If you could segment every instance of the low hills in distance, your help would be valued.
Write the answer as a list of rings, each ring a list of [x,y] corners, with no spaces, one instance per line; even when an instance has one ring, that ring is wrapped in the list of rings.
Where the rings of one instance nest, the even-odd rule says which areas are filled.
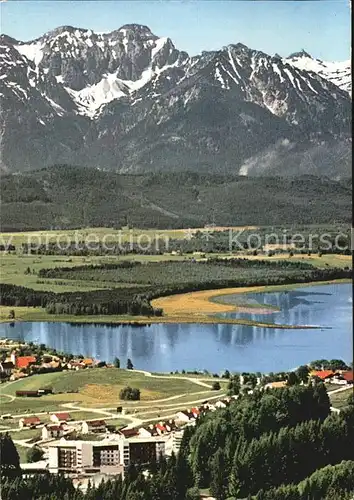
[[[24,173],[3,175],[1,185],[1,203],[0,207],[2,231],[48,230],[52,228],[63,229],[89,227],[106,227],[119,228],[126,225],[143,228],[168,228],[201,227],[212,224],[223,226],[290,224],[324,224],[351,223],[351,211],[352,190],[350,178],[337,181],[328,178],[305,175],[291,178],[279,177],[250,177],[227,174],[219,175],[189,172],[175,173],[149,173],[137,175],[123,174],[91,168],[62,165]]]

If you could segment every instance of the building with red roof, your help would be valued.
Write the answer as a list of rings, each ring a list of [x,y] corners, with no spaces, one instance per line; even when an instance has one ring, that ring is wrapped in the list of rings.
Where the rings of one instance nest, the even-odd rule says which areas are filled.
[[[137,436],[138,434],[138,430],[136,429],[126,429],[122,428],[124,429],[119,429],[119,433],[125,437],[127,438]]]
[[[20,428],[29,427],[34,427],[41,424],[40,418],[36,416],[32,416],[30,417],[25,417],[20,419],[19,422],[19,426]]]
[[[42,431],[42,439],[44,440],[56,438],[59,438],[63,436],[65,432],[63,425],[59,424],[60,425],[51,424],[53,425],[48,424],[43,426]]]
[[[190,410],[194,417],[197,418],[200,414],[201,413],[199,409],[200,408],[193,408]]]
[[[102,433],[106,431],[107,423],[103,420],[93,420],[89,421],[84,421],[82,424],[82,432],[83,434],[96,433]]]
[[[317,377],[324,381],[331,378],[335,375],[335,372],[331,370],[322,370],[318,371],[313,371],[309,374],[313,377]]]
[[[346,371],[341,373],[341,377],[349,384],[353,384],[353,370],[351,371]]]
[[[55,413],[50,416],[50,420],[55,423],[63,423],[68,421],[72,419],[69,413]]]
[[[157,430],[157,433],[161,435],[161,434],[165,434],[167,431],[166,427],[163,424],[159,423],[155,425],[155,429]]]
[[[35,364],[36,362],[36,358],[33,356],[21,356],[16,358],[16,366],[18,369],[22,368],[26,368],[32,364]]]

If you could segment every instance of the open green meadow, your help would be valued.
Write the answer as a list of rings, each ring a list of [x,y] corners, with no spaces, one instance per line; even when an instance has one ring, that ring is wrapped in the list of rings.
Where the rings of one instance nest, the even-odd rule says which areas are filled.
[[[36,398],[16,398],[12,401],[9,399],[1,404],[1,413],[23,413],[27,410],[35,412],[44,411],[53,411],[60,405],[74,402],[81,406],[98,408],[109,405],[113,406],[122,404],[119,395],[121,389],[128,386],[140,389],[141,393],[140,404],[179,395],[191,394],[203,390],[203,387],[189,380],[169,377],[163,378],[155,378],[146,376],[142,373],[114,368],[96,368],[72,372],[58,372],[32,376],[11,384],[3,384],[0,388],[0,394],[6,394],[10,396],[15,396],[17,390],[34,390],[44,387],[52,387],[54,394]],[[73,414],[74,419],[79,418]]]
[[[35,231],[11,232],[0,232],[0,242],[3,243],[7,242],[17,247],[27,243],[40,244],[58,243],[64,246],[69,241],[90,241],[94,243],[97,241],[109,244],[115,243],[119,244],[123,243],[140,242],[143,246],[148,238],[152,241],[160,239],[162,242],[165,238],[181,240],[185,239],[187,234],[193,234],[199,232],[210,232],[210,228],[203,227],[190,229],[186,228],[176,229],[151,229],[127,228],[117,229],[106,227],[91,227],[78,229]],[[240,230],[249,229],[256,230],[257,226],[234,226],[232,227],[213,227],[212,231],[220,232],[229,229]]]

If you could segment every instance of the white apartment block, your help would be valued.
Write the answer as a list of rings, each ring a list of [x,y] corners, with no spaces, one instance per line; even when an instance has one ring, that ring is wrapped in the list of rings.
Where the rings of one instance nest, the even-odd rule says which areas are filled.
[[[159,459],[161,455],[165,457],[165,439],[160,437],[148,438],[128,438],[120,436],[115,439],[107,439],[100,441],[72,441],[63,439],[49,446],[48,458],[49,462],[49,471],[52,473],[83,473],[92,474],[96,473],[111,474],[117,475],[122,473],[125,467],[129,466],[131,463],[144,465]]]

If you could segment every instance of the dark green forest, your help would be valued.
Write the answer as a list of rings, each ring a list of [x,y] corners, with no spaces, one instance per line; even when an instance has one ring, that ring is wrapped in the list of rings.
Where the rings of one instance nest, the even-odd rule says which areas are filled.
[[[3,231],[19,231],[57,228],[61,229],[87,227],[108,227],[119,228],[126,225],[143,228],[162,228],[200,227],[213,223],[224,226],[256,225],[299,224],[326,224],[351,223],[351,182],[333,180],[307,175],[294,178],[276,177],[251,177],[191,173],[149,173],[142,175],[127,175],[90,168],[77,167],[68,165],[58,165],[33,172],[1,176],[1,225]]]
[[[186,427],[178,455],[166,460],[162,458],[149,466],[150,475],[144,476],[138,468],[131,466],[126,472],[124,480],[118,478],[88,489],[86,493],[74,489],[70,479],[45,475],[27,479],[21,477],[17,452],[9,436],[3,434],[0,439],[2,490],[2,500],[53,500],[59,498],[70,500],[198,500],[201,488],[207,488],[217,500],[237,500],[241,499],[270,500],[350,500],[354,492],[354,415],[353,397],[348,398],[348,406],[338,414],[331,413],[329,400],[325,386],[320,382],[313,385],[296,385],[274,390],[257,390],[252,394],[243,395],[233,401],[230,406],[199,418],[195,427]]]

